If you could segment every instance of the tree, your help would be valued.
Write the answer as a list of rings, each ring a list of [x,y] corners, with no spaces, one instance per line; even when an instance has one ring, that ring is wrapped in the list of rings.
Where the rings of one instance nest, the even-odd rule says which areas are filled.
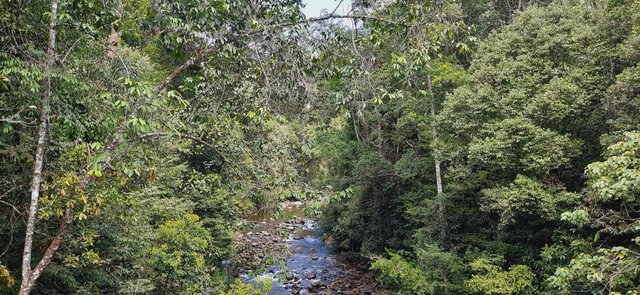
[[[51,0],[50,8],[49,39],[47,49],[47,57],[44,70],[46,76],[43,82],[40,108],[38,138],[36,150],[31,189],[31,202],[28,217],[23,255],[22,270],[22,279],[19,294],[24,295],[29,294],[39,276],[51,261],[55,252],[58,248],[66,230],[69,213],[65,212],[65,216],[61,222],[55,237],[48,248],[40,262],[32,270],[32,253],[34,229],[36,223],[42,178],[43,165],[45,153],[47,132],[47,125],[49,118],[49,107],[51,98],[52,86],[52,68],[55,61],[57,20],[58,0]]]
[[[635,271],[638,267],[638,234],[637,226],[638,214],[637,209],[640,178],[640,162],[638,155],[640,148],[640,134],[636,132],[629,132],[624,134],[623,140],[608,147],[605,161],[592,163],[587,167],[586,172],[589,177],[588,188],[584,196],[584,205],[576,210],[564,213],[562,218],[578,227],[588,227],[592,229],[593,237],[580,237],[573,242],[576,251],[568,266],[559,267],[549,281],[550,285],[566,293],[578,291],[622,292],[635,287],[638,283]]]

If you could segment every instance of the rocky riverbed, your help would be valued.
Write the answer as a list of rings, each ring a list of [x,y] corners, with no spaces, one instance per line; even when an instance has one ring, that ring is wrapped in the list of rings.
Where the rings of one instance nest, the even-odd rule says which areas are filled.
[[[308,294],[385,294],[384,289],[367,272],[367,266],[365,262],[356,262],[337,254],[332,246],[323,236],[324,232],[312,219],[289,215],[283,219],[277,220],[270,218],[263,220],[248,221],[248,226],[250,230],[241,235],[238,240],[240,247],[238,254],[234,260],[233,265],[240,278],[246,282],[256,282],[258,278],[263,278],[273,280],[271,295]],[[290,206],[286,208],[290,212],[299,212],[298,208]]]

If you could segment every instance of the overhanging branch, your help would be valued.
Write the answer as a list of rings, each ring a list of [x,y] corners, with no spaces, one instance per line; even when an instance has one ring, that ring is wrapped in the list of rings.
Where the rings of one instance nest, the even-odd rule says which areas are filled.
[[[346,14],[348,15],[335,14],[337,9],[330,14],[324,16],[308,18],[303,20],[292,22],[287,22],[276,24],[258,29],[251,30],[228,38],[226,43],[220,43],[214,46],[206,48],[200,51],[176,68],[155,87],[156,92],[160,92],[166,88],[173,80],[193,65],[202,60],[207,56],[217,53],[227,44],[239,41],[243,38],[250,37],[262,33],[294,26],[300,24],[309,24],[334,19],[358,19],[375,21],[407,27],[404,23],[389,19],[368,15],[356,15]]]

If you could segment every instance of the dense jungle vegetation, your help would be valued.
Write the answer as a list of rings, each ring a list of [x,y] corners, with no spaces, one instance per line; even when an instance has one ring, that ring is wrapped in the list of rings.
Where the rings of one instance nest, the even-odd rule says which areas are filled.
[[[225,266],[238,248],[234,240],[243,218],[261,211],[277,215],[284,200],[305,201],[309,214],[315,214],[339,250],[371,260],[371,272],[392,291],[404,294],[636,294],[640,293],[640,0],[355,0],[349,13],[327,12],[324,17],[305,17],[301,0],[0,0],[0,294],[260,294],[249,285],[236,282]]]

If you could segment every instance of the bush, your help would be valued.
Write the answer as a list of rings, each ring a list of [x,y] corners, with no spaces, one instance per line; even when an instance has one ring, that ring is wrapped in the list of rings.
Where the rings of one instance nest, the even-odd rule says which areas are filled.
[[[419,268],[399,255],[394,253],[389,252],[390,258],[379,258],[372,264],[371,269],[378,273],[377,279],[391,287],[397,288],[402,294],[430,294],[434,292],[434,286],[426,280],[427,275]]]

